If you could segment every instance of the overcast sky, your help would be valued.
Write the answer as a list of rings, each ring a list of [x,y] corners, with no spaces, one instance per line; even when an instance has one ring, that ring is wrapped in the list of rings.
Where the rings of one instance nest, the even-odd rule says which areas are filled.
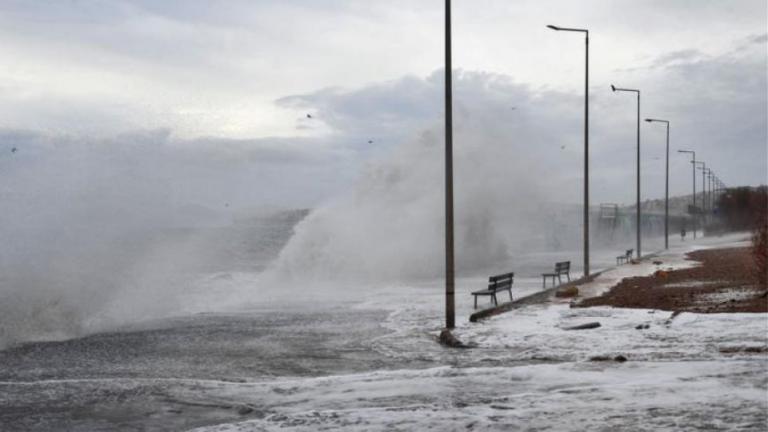
[[[41,149],[66,147],[70,152],[89,151],[96,142],[103,154],[164,150],[151,169],[167,171],[174,200],[214,206],[226,201],[236,207],[259,205],[313,206],[349,187],[366,164],[426,131],[438,131],[442,120],[443,2],[438,0],[245,0],[1,1],[0,9],[0,146],[20,148],[12,167],[6,150],[0,164],[6,173],[51,167],[38,161],[48,156]],[[471,120],[511,125],[499,138],[523,152],[536,151],[559,162],[555,174],[542,165],[535,172],[562,182],[569,192],[563,199],[579,203],[584,41],[580,34],[552,32],[545,24],[590,28],[593,202],[633,202],[635,102],[631,95],[610,93],[609,84],[643,89],[643,117],[667,118],[672,122],[672,194],[690,192],[690,165],[675,149],[692,148],[730,185],[766,183],[767,97],[766,4],[764,0],[627,0],[560,1],[456,0],[454,4],[454,39],[457,127]],[[643,124],[644,199],[663,196],[663,126]],[[60,162],[65,169],[77,156],[70,155]]]

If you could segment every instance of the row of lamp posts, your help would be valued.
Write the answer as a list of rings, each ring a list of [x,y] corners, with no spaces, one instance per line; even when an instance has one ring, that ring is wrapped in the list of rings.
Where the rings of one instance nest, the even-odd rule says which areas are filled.
[[[445,211],[446,231],[445,235],[446,265],[446,328],[451,329],[455,324],[454,301],[455,281],[454,258],[453,177],[452,150],[452,83],[451,30],[451,0],[445,0],[445,171]],[[585,38],[584,154],[583,217],[583,238],[584,276],[588,277],[590,273],[589,248],[589,45],[589,29],[570,28],[548,25],[551,30],[583,33]],[[621,88],[610,85],[613,92],[631,92],[637,94],[637,129],[636,210],[637,223],[636,234],[636,257],[641,258],[640,143],[640,89]],[[646,122],[657,122],[666,124],[666,166],[665,199],[665,250],[669,245],[668,241],[669,233],[669,130],[670,124],[668,120],[648,118]],[[709,176],[710,192],[719,181],[710,170],[702,166],[703,201],[707,202],[705,176]],[[693,154],[692,164],[694,168],[694,178],[693,207],[696,208],[696,197],[695,172],[697,164],[705,164],[695,159],[695,152],[687,150],[679,150],[679,152]],[[696,228],[694,224],[694,238],[696,238]]]

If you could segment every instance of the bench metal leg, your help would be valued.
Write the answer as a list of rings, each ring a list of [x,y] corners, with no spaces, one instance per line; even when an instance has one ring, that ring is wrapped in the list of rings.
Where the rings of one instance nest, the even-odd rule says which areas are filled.
[[[474,309],[477,309],[477,300],[478,296],[476,295],[474,295]]]
[[[511,288],[509,291],[510,301],[513,301],[512,293],[511,292]]]
[[[570,282],[570,278],[569,273],[566,274],[568,282]]]
[[[498,306],[498,302],[495,292],[492,297],[493,299],[494,304],[497,306]]]

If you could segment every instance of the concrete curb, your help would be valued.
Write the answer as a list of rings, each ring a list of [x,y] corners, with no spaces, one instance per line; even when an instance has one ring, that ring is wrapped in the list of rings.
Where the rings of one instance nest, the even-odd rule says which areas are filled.
[[[549,300],[557,290],[571,286],[577,286],[584,283],[592,281],[596,277],[603,273],[604,270],[593,274],[586,278],[575,279],[570,282],[552,287],[544,290],[521,298],[492,308],[481,310],[470,315],[469,322],[477,322],[503,313],[530,305],[543,303]]]

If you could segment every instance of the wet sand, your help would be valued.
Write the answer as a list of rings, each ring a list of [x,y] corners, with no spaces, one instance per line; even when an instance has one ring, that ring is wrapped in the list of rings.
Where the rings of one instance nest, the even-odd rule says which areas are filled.
[[[749,247],[698,250],[687,254],[688,259],[699,261],[701,265],[691,268],[670,271],[660,270],[651,276],[626,278],[604,295],[579,302],[579,307],[604,306],[682,311],[702,313],[745,312],[768,312],[768,290],[765,285],[760,285],[755,272],[755,266]],[[659,268],[664,269],[663,262]]]

